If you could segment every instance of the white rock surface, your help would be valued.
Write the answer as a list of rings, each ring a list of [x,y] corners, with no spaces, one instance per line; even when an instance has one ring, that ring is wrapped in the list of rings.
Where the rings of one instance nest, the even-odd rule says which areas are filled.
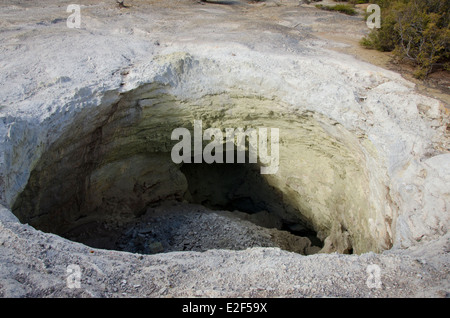
[[[162,4],[158,1],[132,1],[132,9],[118,9],[111,1],[96,3],[82,0],[82,29],[70,29],[65,26],[67,1],[41,1],[37,4],[19,0],[0,4],[0,69],[0,202],[3,206],[0,216],[0,296],[95,296],[120,297],[124,291],[129,296],[194,296],[199,289],[203,296],[375,296],[448,296],[450,154],[438,147],[446,142],[445,131],[448,120],[442,112],[440,102],[416,93],[413,85],[397,74],[329,50],[307,30],[316,19],[335,17],[330,14],[284,2],[282,6],[252,6],[246,3],[233,6],[202,5],[192,1],[176,1]],[[321,254],[306,257],[271,248],[256,248],[243,251],[212,250],[204,253],[189,252],[145,256],[112,251],[95,250],[19,223],[9,210],[20,192],[25,188],[31,172],[41,156],[64,132],[78,114],[95,117],[106,106],[117,102],[122,94],[152,82],[167,84],[169,93],[180,100],[200,100],[206,96],[243,94],[276,101],[277,111],[297,113],[313,112],[327,119],[323,129],[336,137],[367,138],[353,149],[361,152],[367,173],[368,199],[373,205],[373,218],[368,217],[368,231],[378,238],[391,237],[395,246],[389,252],[357,255]],[[83,267],[82,288],[74,290],[66,287],[66,266],[74,263]],[[377,263],[382,269],[383,288],[368,289],[366,266]],[[132,289],[119,285],[122,279],[142,287]],[[339,23],[351,18],[338,16],[333,25],[339,30]],[[349,24],[362,25],[360,20],[350,20]],[[340,124],[334,128],[328,121]]]

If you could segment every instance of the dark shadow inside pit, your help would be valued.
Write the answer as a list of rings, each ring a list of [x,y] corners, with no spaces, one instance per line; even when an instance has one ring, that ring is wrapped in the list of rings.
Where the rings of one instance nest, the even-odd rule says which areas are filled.
[[[95,210],[85,202],[92,202],[89,198],[102,184],[85,183],[85,180],[92,180],[92,176],[87,176],[77,170],[71,170],[72,176],[56,174],[48,180],[48,184],[60,186],[42,186],[43,171],[37,170],[33,171],[28,185],[17,201],[14,210],[23,223],[28,223],[38,229],[57,234],[68,239],[96,248],[127,251],[135,253],[150,254],[175,251],[203,251],[216,248],[233,249],[237,250],[252,247],[280,247],[287,250],[302,253],[316,253],[324,244],[317,238],[316,232],[300,221],[287,218],[296,209],[284,200],[282,193],[270,185],[261,173],[259,165],[249,163],[179,164],[178,173],[186,178],[187,186],[183,197],[167,197],[150,201],[132,215],[124,214],[120,209],[130,208],[124,204],[115,205],[115,214],[111,214],[109,202],[103,198],[103,203]],[[151,157],[161,157],[155,170],[163,171],[161,164],[164,160],[172,164],[169,156],[152,154]],[[142,186],[158,192],[158,187],[145,183]],[[170,172],[161,174],[162,179],[171,179]],[[309,239],[311,247],[305,248],[305,238]],[[275,235],[275,241],[266,238],[268,232],[271,236]],[[246,229],[247,221],[254,224]],[[131,177],[127,177],[121,182],[128,182]],[[127,198],[127,193],[120,193],[122,197]],[[265,233],[261,228],[272,230]],[[79,204],[81,197],[85,204]],[[35,214],[28,214],[34,208]],[[136,185],[131,191],[137,191]],[[76,185],[70,189],[69,184]],[[79,192],[81,183],[83,191]],[[103,193],[108,196],[114,193]],[[68,185],[63,186],[65,180]]]
[[[297,209],[284,200],[282,193],[270,185],[260,171],[260,166],[256,164],[244,163],[219,163],[205,164],[191,163],[182,165],[181,171],[186,177],[188,184],[188,192],[185,197],[189,202],[199,204],[213,210],[223,210],[235,212],[242,216],[242,212],[251,215],[247,219],[260,226],[286,231],[298,236],[309,238],[314,246],[323,247],[323,242],[317,237],[317,233],[299,219],[295,220],[285,218],[288,210],[291,217]],[[294,214],[301,215],[300,211]]]

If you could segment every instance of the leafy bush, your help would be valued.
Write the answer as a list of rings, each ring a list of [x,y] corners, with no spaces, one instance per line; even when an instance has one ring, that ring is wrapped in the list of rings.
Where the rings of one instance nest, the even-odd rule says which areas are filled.
[[[434,0],[394,0],[390,1],[382,0],[374,0],[373,3],[379,4],[382,9],[382,21],[380,29],[374,29],[369,35],[362,39],[360,43],[365,47],[375,49],[382,51],[393,51],[400,59],[410,61],[417,66],[415,74],[416,78],[423,78],[430,74],[438,65],[448,70],[448,64],[450,60],[450,31],[449,27],[450,15],[450,1]]]
[[[356,15],[357,13],[352,6],[344,4],[339,4],[332,6],[327,6],[319,4],[320,5],[316,5],[317,8],[330,11],[336,11],[349,15]]]

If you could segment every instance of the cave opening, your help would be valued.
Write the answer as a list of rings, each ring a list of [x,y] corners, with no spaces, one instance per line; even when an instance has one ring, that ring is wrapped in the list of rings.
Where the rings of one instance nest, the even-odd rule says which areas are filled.
[[[381,199],[387,195],[367,167],[373,161],[369,139],[356,136],[329,118],[311,112],[295,113],[285,110],[274,116],[272,100],[249,97],[212,96],[193,101],[179,101],[157,84],[142,87],[122,95],[117,102],[101,106],[94,115],[88,111],[79,113],[45,149],[33,165],[28,180],[11,203],[11,209],[22,223],[27,223],[39,230],[52,233],[93,247],[151,254],[161,252],[218,249],[238,250],[253,247],[277,247],[302,254],[322,252],[356,253],[385,250],[392,246],[392,237],[384,223],[384,214],[389,212]],[[244,163],[176,163],[171,157],[171,151],[177,142],[170,138],[175,128],[185,128],[195,134],[195,120],[202,120],[205,129],[218,127],[222,132],[229,128],[276,128],[280,130],[279,155],[279,171],[270,175],[261,174],[262,163],[248,163],[248,153]],[[225,106],[220,103],[227,99],[230,104]]]
[[[282,193],[268,183],[261,173],[259,164],[243,163],[195,163],[174,165],[167,153],[133,157],[101,167],[95,167],[89,170],[85,167],[94,165],[91,160],[69,171],[65,169],[65,175],[49,174],[48,157],[41,161],[46,167],[39,165],[31,174],[29,182],[12,209],[20,220],[46,232],[50,232],[91,247],[147,254],[176,251],[204,251],[215,248],[238,250],[254,247],[275,247],[306,255],[317,253],[324,246],[315,231],[300,220],[288,220],[282,217],[286,209],[296,209],[284,200]],[[163,188],[165,193],[174,183],[175,178],[181,179],[177,182],[183,184],[178,194],[164,197],[156,195]],[[134,184],[129,193],[121,192],[125,184]],[[156,166],[157,173],[145,170],[147,165]],[[115,183],[106,185],[104,175],[110,180],[116,178]],[[148,191],[153,192],[156,196],[146,197],[142,194]],[[74,162],[70,158],[65,158],[64,162]],[[97,181],[97,175],[103,175]],[[169,184],[162,184],[169,179]]]

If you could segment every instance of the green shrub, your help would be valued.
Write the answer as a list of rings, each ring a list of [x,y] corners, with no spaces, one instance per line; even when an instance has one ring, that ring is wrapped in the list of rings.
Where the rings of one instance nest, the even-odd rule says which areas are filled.
[[[414,74],[417,78],[423,78],[430,74],[437,65],[447,69],[447,64],[450,60],[450,31],[449,27],[450,15],[450,1],[434,0],[394,0],[388,2],[384,0],[375,0],[371,2],[379,4],[382,8],[381,25],[381,29],[374,29],[369,35],[362,39],[360,43],[365,47],[375,49],[382,51],[393,51],[400,59],[410,61],[415,64],[417,68]]]
[[[357,13],[351,5],[343,4],[339,4],[332,6],[327,6],[319,4],[320,5],[316,5],[316,7],[323,10],[332,11],[336,11],[349,15],[356,15]]]
[[[368,49],[376,49],[373,46],[373,42],[369,39],[367,37],[363,37],[360,41],[360,45]]]
[[[362,4],[367,3],[370,1],[362,0],[350,0],[349,3],[354,4]]]

